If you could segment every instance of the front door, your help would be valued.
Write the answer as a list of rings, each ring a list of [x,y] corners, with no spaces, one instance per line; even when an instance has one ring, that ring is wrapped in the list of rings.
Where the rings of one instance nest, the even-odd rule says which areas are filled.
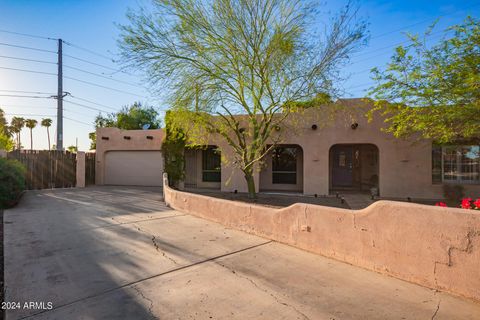
[[[332,151],[333,155],[332,176],[332,187],[353,187],[353,146],[342,146],[336,145]]]

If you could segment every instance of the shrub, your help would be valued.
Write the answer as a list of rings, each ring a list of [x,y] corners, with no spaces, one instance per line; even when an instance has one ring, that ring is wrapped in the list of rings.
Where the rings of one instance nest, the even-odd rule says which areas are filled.
[[[21,193],[25,187],[25,169],[23,165],[19,162],[15,160],[0,158],[0,208],[7,208],[15,205],[16,201]]]

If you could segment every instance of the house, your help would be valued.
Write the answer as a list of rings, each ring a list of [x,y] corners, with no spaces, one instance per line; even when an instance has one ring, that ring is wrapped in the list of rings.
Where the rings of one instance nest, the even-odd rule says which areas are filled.
[[[443,184],[463,185],[467,195],[480,196],[480,147],[478,142],[459,145],[437,146],[432,141],[424,139],[399,139],[381,130],[385,127],[384,119],[376,114],[370,122],[366,115],[373,105],[371,101],[362,99],[342,99],[333,104],[310,109],[285,124],[283,141],[265,157],[264,164],[254,173],[257,192],[296,192],[308,195],[324,195],[345,191],[374,192],[384,198],[443,199]],[[229,150],[228,146],[220,139],[212,139],[205,148],[185,150],[185,188],[207,188],[230,192],[247,192],[247,186],[242,172],[227,163],[223,163],[216,149]]]
[[[366,114],[372,107],[372,101],[360,99],[342,99],[333,104],[307,109],[303,113],[290,118],[279,130],[283,141],[268,153],[262,165],[257,167],[254,174],[255,184],[258,192],[294,192],[309,195],[324,195],[345,191],[374,192],[383,198],[443,199],[443,185],[462,185],[467,195],[480,196],[480,147],[478,142],[444,146],[438,146],[426,139],[399,139],[381,130],[385,127],[384,120],[377,113],[370,122]],[[224,151],[223,158],[229,159],[231,150],[222,138],[212,136],[203,148],[189,148],[185,150],[185,188],[197,188],[218,190],[226,192],[247,192],[247,185],[242,172],[227,161],[223,161],[219,149]],[[158,172],[164,165],[146,165],[150,161],[157,161],[160,146],[158,142],[149,144],[140,136],[152,131],[139,131],[139,149],[158,152],[154,158],[141,153],[139,160],[142,164],[125,165],[132,157],[126,156],[124,152],[137,151],[135,140],[121,139],[125,132],[114,132],[110,129],[110,134],[103,131],[97,132],[97,155],[105,151],[124,151],[121,160],[114,154],[114,163],[124,163],[122,169],[115,165],[114,175],[124,175],[130,172],[145,172],[142,176],[150,182],[158,178]],[[119,178],[112,179],[108,166],[113,155],[99,155],[99,161],[104,161],[97,172],[97,183],[117,183]],[[110,137],[115,141],[101,140],[107,135],[119,137]],[[112,145],[116,141],[113,149],[104,145]],[[157,141],[163,134],[158,133]]]

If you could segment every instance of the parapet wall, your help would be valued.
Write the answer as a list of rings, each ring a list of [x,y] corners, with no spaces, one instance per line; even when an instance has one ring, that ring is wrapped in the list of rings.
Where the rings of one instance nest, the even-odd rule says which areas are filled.
[[[277,209],[172,190],[164,180],[164,194],[166,203],[175,209],[219,223],[232,228],[270,239],[338,260],[424,286],[449,292],[480,301],[480,212],[389,201],[378,201],[365,209],[356,211],[299,203],[281,209]]]

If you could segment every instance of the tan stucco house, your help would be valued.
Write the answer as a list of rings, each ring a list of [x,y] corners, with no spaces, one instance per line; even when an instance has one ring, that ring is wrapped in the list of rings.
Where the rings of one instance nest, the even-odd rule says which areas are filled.
[[[480,147],[478,141],[459,145],[437,146],[431,141],[423,139],[409,140],[398,139],[382,131],[385,124],[380,116],[374,116],[372,121],[368,121],[366,113],[372,106],[370,101],[359,99],[343,99],[331,105],[309,109],[293,120],[296,124],[286,123],[283,133],[282,143],[268,154],[262,166],[257,168],[255,175],[256,188],[261,192],[296,192],[308,195],[326,195],[345,190],[370,192],[377,191],[380,197],[391,198],[436,199],[443,198],[443,184],[456,184],[464,186],[466,194],[472,196],[480,196]],[[185,179],[184,184],[186,188],[204,188],[215,189],[227,192],[247,192],[247,187],[242,172],[222,160],[217,148],[224,151],[224,157],[228,157],[229,147],[223,144],[223,140],[212,137],[203,149],[185,149]],[[112,157],[108,152],[131,149],[145,152],[149,148],[158,153],[161,145],[156,142],[164,136],[159,132],[155,139],[155,143],[143,140],[141,136],[152,132],[139,130],[139,144],[137,149],[131,140],[122,139],[123,132],[117,132],[119,142],[114,148],[103,146],[107,144],[113,145],[113,141],[100,139],[107,134],[105,131],[97,132],[97,156],[104,164],[97,166],[97,183],[113,183],[108,167]],[[141,155],[142,166],[135,165],[135,171],[139,172],[146,167],[147,161],[161,161],[152,156]],[[163,164],[147,170],[161,170]],[[157,179],[158,175],[148,173],[150,179]],[[120,174],[126,169],[118,168],[114,171]]]

